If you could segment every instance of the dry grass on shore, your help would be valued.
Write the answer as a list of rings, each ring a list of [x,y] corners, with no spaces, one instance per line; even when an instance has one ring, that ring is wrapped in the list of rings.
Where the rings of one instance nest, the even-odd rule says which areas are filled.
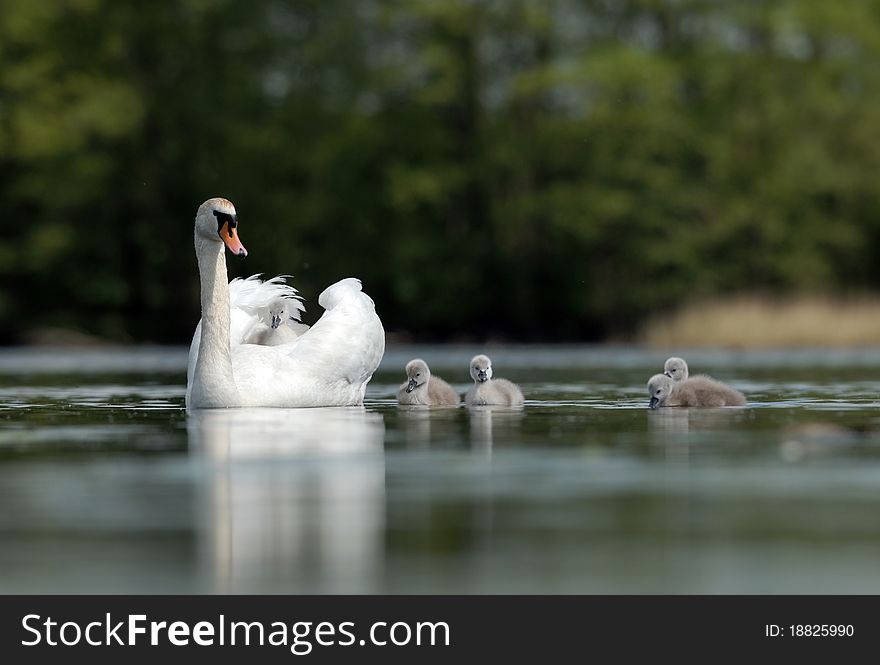
[[[643,329],[639,338],[642,343],[656,347],[719,347],[748,348],[801,346],[812,347],[880,346],[880,296],[840,298],[828,296],[802,296],[787,298],[775,298],[760,296],[740,296],[733,298],[696,302],[666,316],[655,317]]]

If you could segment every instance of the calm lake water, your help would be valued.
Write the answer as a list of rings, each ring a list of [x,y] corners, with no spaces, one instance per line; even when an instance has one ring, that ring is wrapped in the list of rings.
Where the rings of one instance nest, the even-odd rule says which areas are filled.
[[[686,352],[693,373],[708,372],[746,392],[751,405],[745,409],[648,411],[644,384],[670,353],[611,347],[521,347],[489,349],[497,375],[520,382],[527,399],[525,410],[398,409],[394,398],[406,361],[419,355],[463,393],[468,386],[467,364],[477,347],[390,348],[359,409],[184,411],[186,349],[56,350],[0,350],[0,593],[94,592],[129,593],[231,592],[242,593],[880,593],[880,351]]]

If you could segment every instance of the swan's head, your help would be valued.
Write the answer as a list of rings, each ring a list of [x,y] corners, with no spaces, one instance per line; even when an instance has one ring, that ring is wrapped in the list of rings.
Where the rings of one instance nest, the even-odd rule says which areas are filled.
[[[675,357],[671,357],[664,363],[664,374],[676,381],[682,381],[688,378],[689,372],[687,362],[681,358]]]
[[[491,378],[493,373],[490,359],[485,355],[480,354],[474,357],[470,363],[470,375],[475,382],[480,383],[487,381]]]
[[[238,222],[235,208],[231,202],[224,198],[218,198],[207,199],[199,208],[196,216],[195,227],[196,237],[210,241],[223,242],[232,254],[243,257],[247,256],[247,251],[239,239],[237,230]]]
[[[650,398],[649,407],[654,409],[664,405],[670,394],[674,383],[674,380],[665,374],[658,374],[651,377],[648,383],[648,390]]]
[[[407,363],[405,370],[408,381],[406,389],[406,393],[410,393],[417,388],[427,383],[430,377],[430,371],[426,362],[421,359],[415,359]]]

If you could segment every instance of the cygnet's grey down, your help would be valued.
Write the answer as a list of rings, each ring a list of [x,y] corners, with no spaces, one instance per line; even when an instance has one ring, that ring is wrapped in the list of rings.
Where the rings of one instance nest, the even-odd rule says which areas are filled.
[[[265,311],[259,312],[260,321],[247,336],[243,343],[274,346],[288,343],[294,341],[310,328],[306,325],[299,322],[294,315],[297,311],[293,301],[287,298],[279,297],[270,301]]]
[[[741,406],[746,404],[745,396],[741,393],[724,384],[704,376],[698,376],[681,381],[677,381],[664,374],[658,374],[651,377],[648,383],[648,390],[650,397],[649,407],[653,409],[660,407],[708,407]]]
[[[684,359],[677,357],[670,357],[664,364],[664,373],[675,381],[677,382],[685,380],[689,378],[689,369],[687,363]]]
[[[401,385],[398,394],[398,403],[402,405],[447,406],[457,406],[460,402],[459,396],[447,382],[440,378],[431,374],[429,367],[424,360],[418,358],[410,361],[405,368],[407,382]]]
[[[492,379],[493,373],[490,359],[484,355],[477,355],[470,361],[470,374],[474,381],[474,384],[467,393],[465,402],[469,406],[497,405],[502,406],[522,406],[524,402],[523,394],[517,385],[505,379]]]

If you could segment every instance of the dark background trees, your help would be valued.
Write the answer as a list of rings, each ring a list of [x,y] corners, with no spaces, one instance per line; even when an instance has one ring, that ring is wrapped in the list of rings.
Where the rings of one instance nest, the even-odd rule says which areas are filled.
[[[387,327],[423,339],[485,338],[598,340],[629,334],[648,316],[694,298],[754,291],[787,293],[874,290],[880,282],[880,147],[880,2],[659,0],[516,1],[190,0],[148,3],[117,0],[62,0],[51,2],[0,1],[0,342],[14,342],[35,326],[67,327],[123,341],[186,342],[198,316],[197,279],[191,239],[194,210],[206,198],[220,194],[236,202],[250,259],[230,263],[232,275],[292,273],[315,318],[319,290],[343,276],[361,276]]]

